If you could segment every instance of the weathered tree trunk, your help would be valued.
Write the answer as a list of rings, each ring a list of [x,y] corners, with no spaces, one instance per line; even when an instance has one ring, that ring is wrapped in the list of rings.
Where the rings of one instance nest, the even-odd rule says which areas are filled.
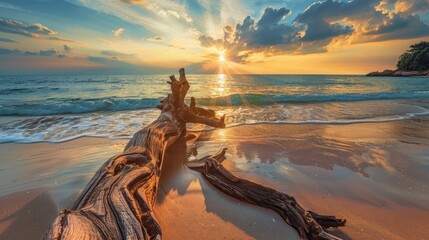
[[[186,123],[201,123],[217,128],[224,127],[224,116],[217,120],[214,111],[200,108],[195,106],[195,100],[191,98],[191,103],[188,107],[184,102],[189,87],[183,67],[180,71],[180,79],[176,80],[174,75],[170,76],[171,93],[157,106],[161,111],[160,116],[153,123],[137,132],[129,142],[122,153],[109,159],[98,171],[81,194],[71,209],[62,210],[47,233],[44,235],[44,239],[161,239],[161,229],[153,214],[153,205],[156,196],[165,150],[186,133]],[[293,198],[287,195],[251,182],[233,177],[220,163],[224,156],[224,151],[214,156],[205,158],[197,162],[188,163],[191,168],[202,172],[209,182],[222,191],[241,200],[272,209],[281,215],[287,223],[296,228],[303,239],[335,239],[323,230],[327,227],[344,225],[345,221],[308,212],[302,209]]]
[[[162,112],[156,121],[134,134],[122,153],[109,159],[97,172],[82,193],[72,208],[63,210],[44,237],[46,239],[161,239],[161,230],[153,214],[152,209],[158,187],[158,183],[165,150],[186,132],[186,122],[201,123],[216,127],[224,127],[224,118],[218,119],[195,114],[199,108],[194,106],[190,109],[184,102],[189,86],[183,69],[179,69],[180,79],[176,80],[174,76],[170,76],[172,93],[165,98],[158,107]]]

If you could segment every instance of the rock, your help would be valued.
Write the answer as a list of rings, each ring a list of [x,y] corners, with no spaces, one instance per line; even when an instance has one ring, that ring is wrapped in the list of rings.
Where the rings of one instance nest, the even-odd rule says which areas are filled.
[[[421,71],[410,71],[392,70],[385,70],[381,72],[375,71],[377,72],[371,72],[366,75],[367,76],[386,76],[405,77],[424,76],[429,76],[429,70]]]

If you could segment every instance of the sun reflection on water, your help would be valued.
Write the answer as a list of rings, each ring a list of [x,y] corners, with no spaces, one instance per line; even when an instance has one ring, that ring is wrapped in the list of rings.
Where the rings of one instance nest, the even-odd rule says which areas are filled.
[[[223,85],[225,82],[225,74],[221,73],[219,74],[217,75],[219,76],[217,76],[219,84]]]
[[[226,93],[226,75],[222,73],[219,73],[217,76],[217,84],[215,88],[215,95],[224,96]]]

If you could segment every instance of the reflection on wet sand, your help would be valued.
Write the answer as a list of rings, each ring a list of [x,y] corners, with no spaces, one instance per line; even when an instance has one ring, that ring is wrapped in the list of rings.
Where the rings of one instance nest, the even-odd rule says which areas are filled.
[[[421,151],[428,144],[425,136],[429,136],[429,132],[426,128],[410,129],[402,124],[393,122],[384,124],[375,123],[340,125],[318,124],[312,125],[308,124],[294,125],[258,125],[225,129],[213,132],[211,137],[200,137],[200,140],[208,142],[203,146],[220,145],[215,142],[221,142],[230,148],[230,154],[246,162],[272,163],[286,159],[291,163],[304,166],[314,166],[329,170],[333,170],[335,166],[340,166],[369,177],[365,170],[371,167],[380,167],[389,172],[402,171],[392,164],[389,155],[396,147],[395,142],[406,142],[413,141]]]
[[[329,213],[348,219],[348,226],[341,230],[353,239],[422,239],[429,234],[429,230],[423,224],[429,221],[429,209],[427,203],[429,196],[428,186],[429,156],[429,123],[428,118],[421,117],[405,121],[341,125],[316,124],[288,125],[258,125],[237,127],[213,132],[210,137],[203,137],[204,141],[199,143],[198,153],[202,156],[222,147],[229,147],[228,160],[229,168],[237,175],[275,188],[295,196],[306,208]],[[400,219],[404,220],[399,222],[393,219]]]
[[[425,239],[429,234],[429,229],[424,225],[429,221],[428,190],[429,175],[429,118],[420,117],[405,121],[343,125],[317,124],[273,124],[242,126],[194,134],[201,134],[188,143],[188,153],[185,142],[179,142],[167,152],[162,172],[155,213],[163,229],[164,239],[194,239],[203,236],[207,239],[298,239],[295,230],[287,225],[281,218],[271,211],[239,202],[217,191],[198,174],[182,166],[190,153],[192,159],[212,154],[223,147],[228,147],[227,159],[223,164],[235,175],[270,186],[294,196],[304,208],[322,213],[329,213],[348,220],[347,226],[335,235],[348,239]],[[58,210],[70,204],[102,163],[122,149],[128,140],[114,140],[95,138],[82,138],[68,142],[56,144],[47,143],[25,144],[0,144],[0,149],[3,157],[0,162],[0,239],[38,239],[57,214]]]
[[[187,159],[184,153],[186,152],[186,146],[184,142],[178,142],[167,151],[160,181],[160,188],[155,209],[155,214],[161,225],[164,239],[198,239],[204,236],[204,239],[266,239],[268,235],[272,239],[300,239],[294,229],[286,224],[281,217],[271,211],[240,202],[221,193],[208,184],[200,174],[190,170],[183,165]]]

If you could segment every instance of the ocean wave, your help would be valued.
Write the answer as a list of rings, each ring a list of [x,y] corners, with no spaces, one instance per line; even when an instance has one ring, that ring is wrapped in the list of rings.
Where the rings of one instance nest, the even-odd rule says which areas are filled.
[[[5,103],[0,106],[0,116],[43,116],[48,115],[71,114],[86,113],[104,111],[115,111],[132,110],[153,108],[158,105],[161,98],[123,98],[109,97],[107,98],[91,99],[71,98],[67,99],[55,98],[49,98],[45,100],[22,102],[24,103]],[[234,94],[220,97],[202,98],[197,99],[197,104],[204,106],[216,107],[217,106],[248,106],[250,105],[259,106],[288,103],[307,103],[330,102],[346,102],[357,101],[380,100],[405,99],[410,99],[429,98],[429,91],[423,91],[419,92],[402,92],[380,93],[344,94],[307,94],[285,95],[242,94]]]
[[[18,117],[18,118],[0,125],[0,143],[5,142],[19,142],[23,143],[42,142],[62,142],[85,136],[91,137],[120,138],[127,138],[131,137],[133,133],[137,131],[144,126],[149,124],[159,116],[159,111],[151,110],[143,110],[124,112],[114,112],[106,114],[91,113],[93,114],[76,115],[48,116],[40,117]]]
[[[44,87],[38,87],[34,88],[12,88],[0,89],[0,95],[7,95],[20,93],[19,94],[27,93],[31,93],[36,92],[41,90],[46,91],[46,90],[53,91],[59,90],[61,88],[53,87],[48,88]]]
[[[48,115],[71,114],[105,111],[119,111],[152,108],[159,104],[160,99],[156,98],[148,99],[125,99],[111,98],[89,99],[72,98],[68,99],[49,98],[43,101],[34,101],[17,104],[4,105],[0,106],[0,116],[41,116]]]
[[[219,97],[197,99],[197,103],[208,106],[230,106],[228,105],[236,106],[252,104],[250,105],[262,105],[276,103],[324,102],[343,102],[356,101],[379,100],[408,99],[429,98],[429,91],[421,91],[419,92],[379,92],[375,93],[345,94],[306,94],[284,95],[273,95],[251,94],[236,94]]]
[[[261,107],[248,106],[232,107],[215,107],[217,114],[226,114],[226,124],[227,128],[245,125],[266,124],[344,124],[385,122],[409,119],[421,115],[429,115],[429,109],[420,106],[391,102],[375,102],[363,103],[359,102],[338,104],[328,103],[323,104],[277,105]],[[112,139],[121,138],[131,138],[134,133],[144,126],[148,125],[158,117],[160,110],[152,109],[143,109],[118,112],[108,112],[72,115],[62,115],[38,117],[17,117],[5,123],[0,124],[0,142],[21,142],[25,143],[38,142],[62,142],[85,136],[90,137],[103,137]],[[214,129],[197,124],[187,126],[190,131],[210,131]]]

